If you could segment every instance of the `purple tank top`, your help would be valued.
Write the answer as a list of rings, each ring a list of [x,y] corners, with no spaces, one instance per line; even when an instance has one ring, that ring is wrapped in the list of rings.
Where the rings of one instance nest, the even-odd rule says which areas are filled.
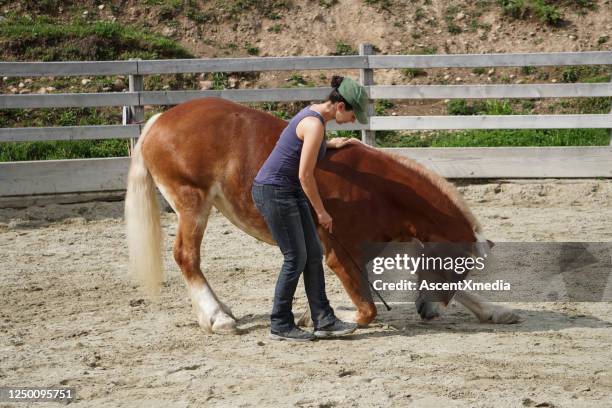
[[[268,184],[280,186],[300,186],[299,175],[299,166],[303,141],[298,138],[296,131],[297,126],[303,118],[310,116],[318,117],[325,127],[325,122],[321,114],[307,107],[294,116],[282,132],[274,148],[259,171],[254,182],[261,184]],[[317,162],[321,160],[324,156],[326,151],[326,141],[324,137],[317,156]]]

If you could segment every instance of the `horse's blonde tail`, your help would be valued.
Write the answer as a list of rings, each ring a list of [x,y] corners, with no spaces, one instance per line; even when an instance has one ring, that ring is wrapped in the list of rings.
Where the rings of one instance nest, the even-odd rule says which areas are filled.
[[[125,214],[126,232],[129,255],[129,271],[139,279],[147,293],[153,296],[159,295],[163,272],[163,266],[161,249],[162,237],[160,223],[160,213],[156,195],[156,189],[153,179],[146,166],[141,150],[143,142],[153,124],[161,114],[157,114],[148,120],[133,151],[127,181],[127,189],[125,201]]]

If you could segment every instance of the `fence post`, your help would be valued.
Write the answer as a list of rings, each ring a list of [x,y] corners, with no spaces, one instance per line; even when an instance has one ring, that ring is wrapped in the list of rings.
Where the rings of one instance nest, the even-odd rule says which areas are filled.
[[[609,145],[612,146],[612,127],[610,130],[610,138]],[[612,85],[612,67],[610,70],[610,82]],[[610,115],[612,115],[612,97],[611,100],[611,106]]]
[[[373,77],[373,69],[360,69],[360,81],[361,85],[365,86],[369,86],[374,84]],[[375,131],[369,130],[361,130],[362,142],[371,146],[375,146]],[[372,55],[374,54],[374,50],[372,44],[363,43],[359,45],[359,55],[363,56]],[[367,108],[367,115],[370,120],[374,114],[374,105],[370,99]]]
[[[129,107],[128,123],[142,123],[144,120],[144,106],[140,105],[140,96],[138,99],[139,105],[134,105]],[[135,75],[129,75],[129,92],[140,92],[144,91],[144,83],[143,76],[137,74]],[[137,139],[130,139],[130,156],[133,149]],[[139,61],[140,59],[138,58],[136,59],[129,59]]]

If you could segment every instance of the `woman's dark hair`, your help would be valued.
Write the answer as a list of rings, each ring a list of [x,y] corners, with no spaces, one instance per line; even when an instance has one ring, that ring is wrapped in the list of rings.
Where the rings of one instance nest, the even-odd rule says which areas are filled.
[[[354,109],[343,97],[339,92],[338,89],[344,78],[345,77],[334,75],[331,81],[331,87],[333,88],[332,92],[328,96],[327,100],[333,102],[331,103],[342,102],[345,104],[346,110],[351,111]]]

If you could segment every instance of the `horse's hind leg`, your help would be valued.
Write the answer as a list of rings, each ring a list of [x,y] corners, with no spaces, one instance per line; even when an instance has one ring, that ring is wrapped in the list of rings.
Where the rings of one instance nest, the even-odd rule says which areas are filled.
[[[181,270],[189,291],[197,316],[198,322],[206,331],[218,333],[232,333],[236,331],[236,321],[228,307],[221,302],[213,291],[203,274],[200,267],[200,248],[211,208],[210,199],[204,199],[202,191],[190,188],[188,192],[181,190],[181,199],[189,198],[189,205],[178,205],[177,212],[179,221],[174,250],[174,257]]]

